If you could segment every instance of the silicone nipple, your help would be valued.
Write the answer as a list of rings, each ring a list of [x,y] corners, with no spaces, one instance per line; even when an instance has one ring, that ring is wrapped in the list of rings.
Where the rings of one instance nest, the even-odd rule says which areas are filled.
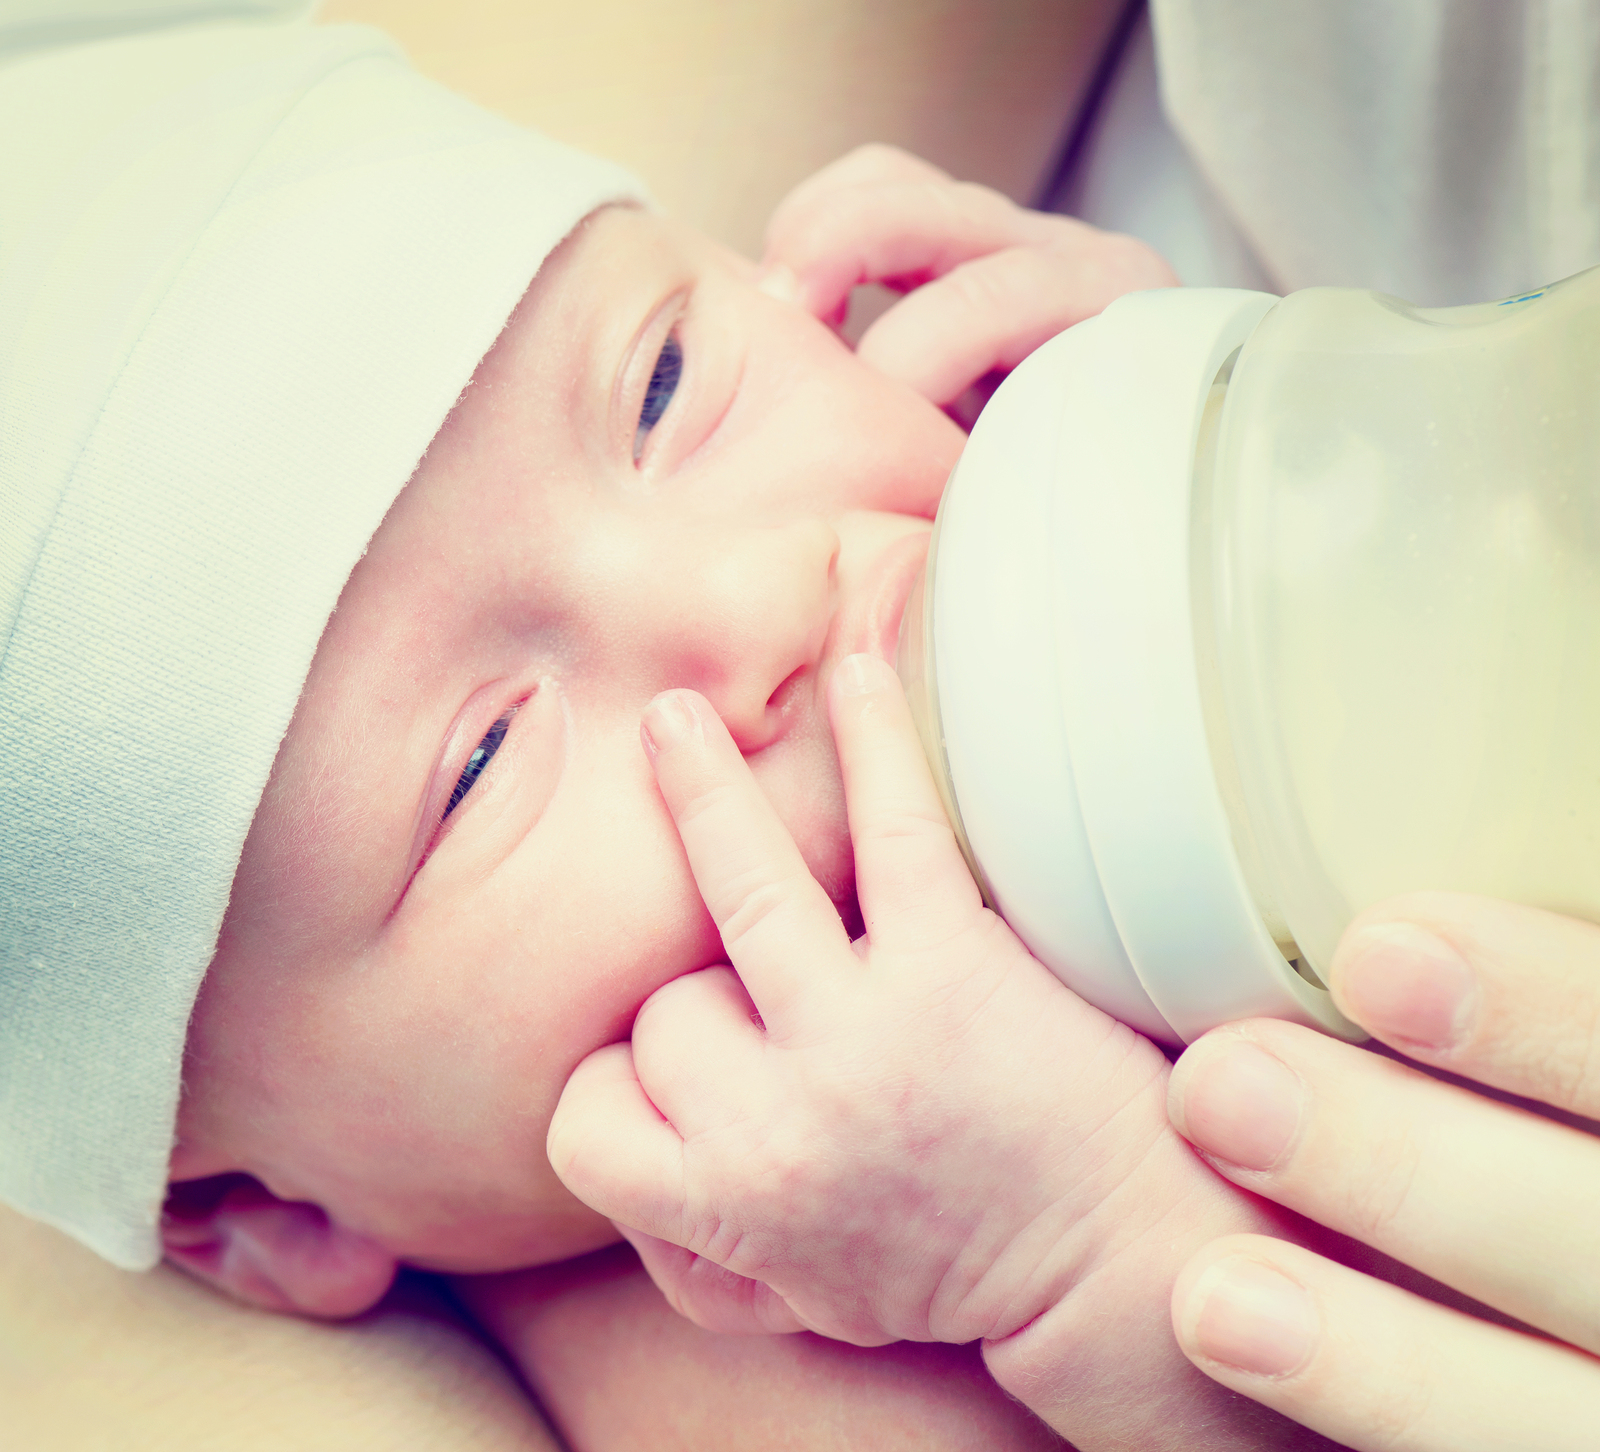
[[[933,589],[940,534],[941,509],[930,539],[926,561],[918,574],[903,610],[898,634],[895,667],[905,689],[910,709],[943,806],[969,869],[991,908],[995,902],[966,834],[953,786],[940,713],[933,641]]]

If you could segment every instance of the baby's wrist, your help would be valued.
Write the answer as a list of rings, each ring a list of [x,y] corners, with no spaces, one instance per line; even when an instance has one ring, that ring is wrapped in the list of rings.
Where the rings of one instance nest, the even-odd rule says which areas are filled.
[[[1137,1447],[1142,1452],[1307,1448],[1307,1431],[1220,1387],[1193,1367],[1178,1347],[1170,1321],[1170,1296],[1179,1270],[1202,1246],[1222,1235],[1251,1231],[1296,1239],[1290,1218],[1240,1192],[1212,1173],[1170,1130],[1151,1149],[1135,1172],[1085,1220],[1102,1233],[1073,1238],[1102,1247],[1091,1256],[1080,1252],[1064,1282],[1068,1289],[1045,1310],[1011,1335],[984,1342],[984,1360],[999,1385],[1067,1437],[1084,1445]]]

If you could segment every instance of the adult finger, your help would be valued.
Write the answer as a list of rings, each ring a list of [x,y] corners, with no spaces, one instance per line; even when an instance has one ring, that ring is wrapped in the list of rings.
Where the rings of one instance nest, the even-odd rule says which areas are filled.
[[[1046,244],[1064,234],[1095,234],[1085,223],[1021,210],[1001,194],[976,184],[917,178],[841,189],[827,196],[826,204],[800,208],[770,225],[764,266],[788,268],[797,282],[795,300],[821,318],[840,313],[853,286],[878,280],[905,288],[946,273],[963,262],[1015,245]]]
[[[1335,1264],[1292,1244],[1260,1236],[1235,1236],[1212,1243],[1188,1262],[1174,1288],[1171,1314],[1180,1347],[1201,1370],[1222,1383],[1359,1452],[1574,1452],[1593,1447],[1600,1422],[1600,1362],[1583,1353],[1465,1315]]]
[[[846,657],[835,670],[830,689],[830,713],[840,760],[855,858],[857,893],[872,949],[900,950],[947,942],[973,921],[981,908],[980,895],[964,863],[942,808],[899,680],[887,663],[869,654]]]
[[[1098,233],[1091,243],[1074,249],[1011,247],[964,263],[895,304],[866,330],[857,347],[857,355],[880,372],[900,380],[934,402],[945,405],[992,369],[1009,370],[1055,334],[1098,313],[1117,297],[1134,290],[1175,285],[1177,279],[1156,252],[1134,239]]]
[[[560,1095],[547,1136],[546,1155],[561,1182],[582,1202],[606,1216],[674,1240],[690,1239],[680,1201],[685,1172],[683,1139],[653,1105],[637,1079],[630,1044],[608,1045],[588,1055],[573,1072]]]
[[[767,1025],[774,1026],[830,957],[849,953],[848,937],[831,901],[812,876],[786,828],[754,780],[739,751],[709,703],[692,691],[678,690],[659,695],[646,710],[641,728],[662,794],[674,818],[702,897],[721,933],[725,949]]]
[[[1600,926],[1531,908],[1460,894],[1427,893],[1394,900],[1361,915],[1343,935],[1330,967],[1332,991],[1340,1009],[1378,1038],[1418,1060],[1589,1119],[1600,1119]]]
[[[808,1329],[781,1298],[764,1283],[740,1276],[684,1248],[618,1223],[616,1228],[634,1247],[654,1283],[676,1312],[706,1330],[726,1334],[780,1334]]]
[[[1600,1203],[1600,1140],[1295,1025],[1257,1019],[1213,1031],[1186,1050],[1169,1081],[1169,1112],[1177,1128],[1232,1181],[1353,1237],[1505,1313],[1591,1351],[1600,1350],[1600,1245],[1595,1238],[1592,1207]]]

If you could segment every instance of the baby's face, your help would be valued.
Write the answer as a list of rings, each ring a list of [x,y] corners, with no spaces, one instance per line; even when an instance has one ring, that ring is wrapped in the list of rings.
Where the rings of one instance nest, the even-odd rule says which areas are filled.
[[[549,260],[350,578],[321,644],[245,849],[223,934],[191,1027],[174,1179],[245,1170],[283,1199],[311,1201],[405,1260],[445,1269],[492,1269],[561,1258],[613,1238],[609,1226],[567,1196],[545,1160],[547,1122],[570,1070],[595,1047],[626,1037],[639,1003],[664,981],[723,957],[638,739],[641,708],[663,688],[695,687],[716,705],[818,877],[853,915],[852,860],[823,692],[833,664],[857,649],[888,653],[936,503],[964,437],[936,408],[865,367],[819,323],[753,288],[751,266],[656,216],[615,208],[596,215]]]

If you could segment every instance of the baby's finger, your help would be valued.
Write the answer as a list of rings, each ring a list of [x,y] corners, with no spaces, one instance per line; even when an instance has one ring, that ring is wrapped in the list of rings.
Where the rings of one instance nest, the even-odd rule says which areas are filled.
[[[1260,1236],[1238,1236],[1211,1243],[1188,1263],[1174,1286],[1173,1326],[1185,1354],[1210,1377],[1359,1452],[1579,1452],[1592,1447],[1600,1420],[1600,1364],[1585,1354],[1467,1316],[1320,1258],[1297,1246]]]
[[[857,147],[804,179],[788,192],[774,210],[766,229],[767,255],[772,256],[774,241],[794,231],[812,214],[826,209],[835,195],[849,189],[908,181],[952,183],[949,174],[922,158],[889,144],[869,143]]]
[[[839,315],[853,287],[873,280],[906,287],[946,273],[961,263],[1014,245],[1045,244],[1062,232],[1094,230],[1070,219],[1045,216],[1017,207],[1001,194],[976,184],[919,178],[876,185],[843,188],[829,195],[825,206],[801,208],[769,228],[765,266],[788,268],[796,280],[799,303],[821,318]]]
[[[1112,234],[1096,234],[1074,250],[1012,247],[964,263],[898,302],[866,330],[857,347],[858,356],[882,373],[902,381],[937,404],[946,404],[991,370],[1009,370],[1049,338],[1100,311],[1119,296],[1131,291],[1176,285],[1176,277],[1157,253],[1137,240]]]
[[[615,1227],[634,1247],[650,1277],[674,1311],[708,1331],[726,1334],[781,1334],[807,1329],[782,1299],[765,1284],[736,1274],[679,1246],[619,1224]]]
[[[646,1000],[635,1019],[631,1040],[634,1073],[650,1101],[686,1142],[740,1120],[766,1081],[761,1075],[763,1039],[750,997],[732,968],[718,966],[681,976],[662,986]]]
[[[1176,1126],[1232,1181],[1364,1242],[1485,1304],[1588,1350],[1600,1350],[1600,1246],[1595,1237],[1592,1207],[1600,1203],[1600,1140],[1438,1080],[1373,1054],[1288,1023],[1257,1019],[1211,1032],[1184,1052],[1169,1081],[1169,1110]]]
[[[940,802],[900,682],[886,662],[865,654],[846,657],[835,670],[830,692],[831,719],[840,757],[856,865],[857,891],[868,938],[874,949],[914,950],[926,945],[945,943],[970,924],[981,908],[981,897],[965,865]]]
[[[1375,1035],[1413,1058],[1586,1118],[1600,1120],[1600,926],[1509,903],[1455,894],[1430,893],[1394,900],[1362,915],[1343,936],[1331,965],[1331,987],[1340,1009]]]
[[[681,689],[658,696],[644,714],[643,731],[664,799],[673,816],[703,900],[720,931],[727,954],[768,1026],[774,1025],[830,958],[849,953],[848,936],[830,899],[812,876],[784,825],[756,783],[726,728],[703,697]]]
[[[684,1174],[683,1140],[649,1100],[635,1073],[630,1044],[611,1044],[590,1054],[574,1069],[558,1101],[547,1136],[547,1157],[560,1180],[578,1199],[601,1214],[666,1238],[687,1239],[681,1202]]]

